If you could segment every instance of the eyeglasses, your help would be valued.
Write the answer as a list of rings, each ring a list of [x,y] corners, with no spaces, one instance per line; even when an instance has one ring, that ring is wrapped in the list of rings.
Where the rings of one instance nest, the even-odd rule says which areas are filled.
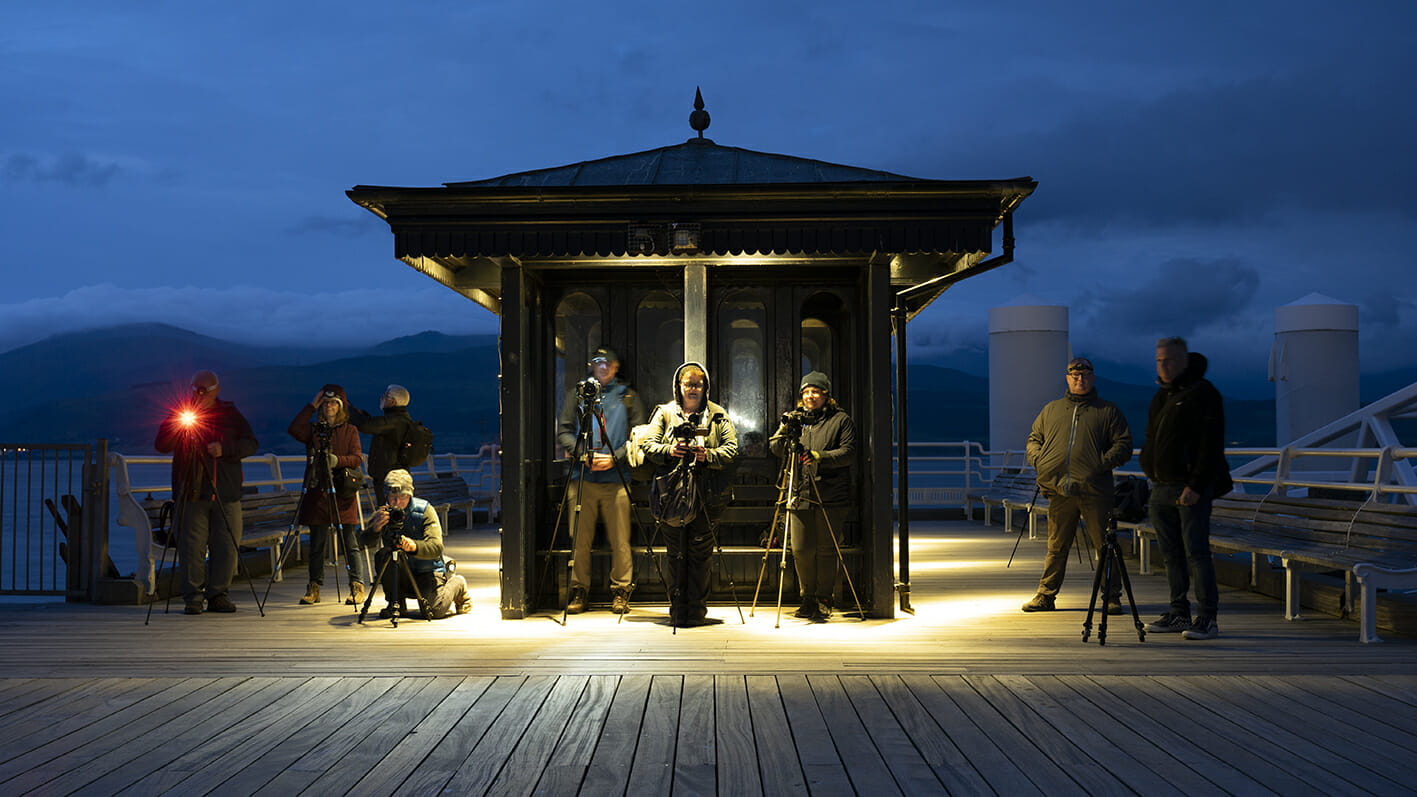
[[[609,363],[609,359],[602,357],[598,357],[590,360],[590,365],[600,365]]]
[[[1070,378],[1075,378],[1090,377],[1094,376],[1094,372],[1090,371],[1071,371],[1066,374]]]
[[[197,395],[204,395],[215,390],[217,386],[204,386],[192,385],[191,388],[192,392]]]
[[[690,382],[688,383],[683,383],[682,386],[683,389],[704,389],[704,384],[700,382]]]

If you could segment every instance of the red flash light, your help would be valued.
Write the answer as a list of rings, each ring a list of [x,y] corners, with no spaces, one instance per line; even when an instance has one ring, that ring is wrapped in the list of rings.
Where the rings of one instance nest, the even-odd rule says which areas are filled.
[[[195,426],[198,420],[198,416],[196,412],[192,410],[183,410],[179,415],[179,422],[184,428],[189,429]]]

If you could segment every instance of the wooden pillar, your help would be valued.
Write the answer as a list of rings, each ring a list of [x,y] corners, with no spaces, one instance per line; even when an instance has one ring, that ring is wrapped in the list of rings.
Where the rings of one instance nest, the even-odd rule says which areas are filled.
[[[895,617],[892,500],[893,413],[889,386],[891,382],[891,312],[894,296],[890,283],[889,263],[872,263],[867,266],[865,300],[866,311],[864,388],[860,395],[868,401],[857,425],[858,434],[866,440],[864,466],[866,479],[863,488],[862,524],[866,532],[863,542],[868,548],[871,593],[869,611],[873,617],[889,619]]]
[[[535,400],[527,365],[534,360],[530,347],[532,339],[532,305],[537,298],[528,294],[528,279],[522,268],[503,268],[502,275],[500,414],[502,437],[502,560],[500,607],[502,619],[521,619],[527,614],[531,567],[535,551],[535,525],[528,485],[532,481],[529,426],[534,420]]]

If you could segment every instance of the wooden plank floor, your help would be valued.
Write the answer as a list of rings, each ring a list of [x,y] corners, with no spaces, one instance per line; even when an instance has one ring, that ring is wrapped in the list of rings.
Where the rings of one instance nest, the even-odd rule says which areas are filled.
[[[275,584],[263,618],[246,591],[234,616],[155,613],[146,625],[144,608],[57,604],[0,606],[0,794],[948,794],[1403,794],[1417,786],[1417,640],[1395,637],[1380,645],[1360,645],[1355,622],[1325,617],[1285,623],[1280,602],[1233,588],[1222,590],[1221,638],[1203,643],[1154,634],[1139,642],[1128,618],[1113,618],[1107,646],[1080,640],[1090,573],[1075,558],[1057,613],[1019,613],[1036,585],[1043,543],[1025,540],[1013,567],[1004,567],[1015,538],[962,521],[913,525],[915,616],[809,625],[761,606],[741,624],[734,606],[713,607],[724,624],[670,634],[663,606],[639,606],[621,622],[606,612],[501,622],[497,612],[495,531],[464,531],[449,538],[475,589],[473,614],[434,623],[357,621],[340,603],[296,606],[303,583]],[[1133,575],[1146,620],[1164,608],[1164,578]]]

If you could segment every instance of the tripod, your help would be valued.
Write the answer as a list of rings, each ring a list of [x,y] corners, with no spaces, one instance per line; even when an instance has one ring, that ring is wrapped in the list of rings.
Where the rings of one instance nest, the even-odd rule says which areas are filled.
[[[333,470],[330,465],[328,456],[331,430],[326,424],[324,429],[316,428],[312,433],[317,443],[308,455],[300,496],[292,515],[289,527],[283,535],[278,547],[280,551],[266,589],[265,600],[269,600],[269,592],[278,575],[282,573],[289,554],[299,543],[300,514],[309,495],[318,488],[319,478],[323,477],[326,486],[325,495],[327,516],[330,521],[327,533],[334,537],[338,536],[340,527],[338,501],[334,485]],[[341,594],[338,563],[335,572],[336,598]]]
[[[381,583],[387,568],[393,563],[397,569],[390,579],[392,589],[385,587],[386,598],[389,602],[390,610],[389,618],[394,627],[398,627],[398,619],[403,613],[403,600],[400,593],[402,581],[405,577],[412,588],[421,613],[424,619],[429,622],[433,620],[429,606],[419,587],[408,563],[406,554],[396,543],[402,532],[402,523],[396,528],[387,525],[384,530],[384,548],[375,558],[381,563],[358,615],[358,623],[363,623],[374,598],[373,584]],[[431,506],[425,511],[436,511]]]
[[[1109,513],[1103,543],[1099,552],[1099,560],[1086,618],[1083,625],[1082,639],[1086,644],[1091,634],[1093,616],[1100,592],[1105,588],[1105,595],[1111,595],[1119,577],[1131,610],[1139,641],[1145,641],[1145,627],[1140,618],[1133,594],[1130,580],[1121,555],[1120,547],[1117,542],[1115,518]],[[1098,627],[1098,645],[1106,645],[1108,615],[1104,604]]]
[[[779,493],[773,520],[769,531],[750,614],[754,611],[780,517],[783,530],[783,542],[779,565],[779,580],[774,628],[780,627],[783,588],[786,577],[786,561],[792,538],[792,514],[800,506],[802,488],[798,483],[802,478],[798,471],[800,458],[805,451],[799,439],[792,434],[788,453],[784,458],[783,471],[778,481]],[[863,622],[866,617],[845,564],[830,518],[822,501],[815,479],[807,478],[806,482],[810,489],[817,508],[821,513],[836,554],[837,566],[845,577],[857,609],[858,616]]]

